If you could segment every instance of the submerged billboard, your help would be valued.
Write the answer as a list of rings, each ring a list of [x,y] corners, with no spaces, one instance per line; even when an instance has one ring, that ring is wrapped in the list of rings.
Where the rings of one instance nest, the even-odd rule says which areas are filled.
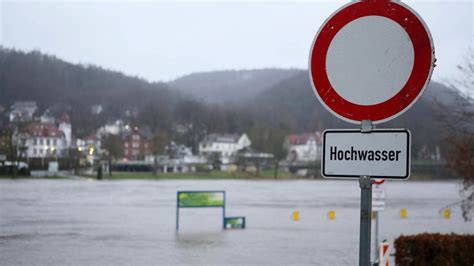
[[[225,202],[224,191],[179,191],[178,194],[178,207],[224,207]]]

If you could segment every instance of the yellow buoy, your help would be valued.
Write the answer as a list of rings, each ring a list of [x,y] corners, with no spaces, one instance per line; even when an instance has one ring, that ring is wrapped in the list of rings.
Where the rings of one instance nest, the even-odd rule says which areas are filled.
[[[406,208],[402,208],[400,211],[400,218],[404,219],[407,218],[408,214],[407,215],[407,210]]]
[[[334,220],[336,217],[336,212],[335,210],[331,210],[328,212],[328,216],[329,220]]]
[[[450,219],[451,215],[451,212],[449,208],[445,208],[443,212],[443,217],[446,219]]]
[[[295,210],[297,211],[293,211],[292,216],[293,220],[295,221],[299,221],[300,217],[300,215],[299,211]]]

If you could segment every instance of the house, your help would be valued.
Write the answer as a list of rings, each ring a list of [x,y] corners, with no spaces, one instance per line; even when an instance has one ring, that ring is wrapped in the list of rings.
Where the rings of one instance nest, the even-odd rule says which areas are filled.
[[[245,134],[240,135],[236,134],[210,134],[205,137],[199,144],[199,153],[204,156],[210,157],[215,154],[217,154],[222,163],[225,164],[230,162],[234,160],[236,155],[238,151],[251,146],[251,142],[247,135]]]
[[[52,115],[50,110],[48,109],[39,117],[39,121],[43,123],[55,123],[56,121],[55,117]],[[37,120],[38,120],[38,118],[34,119]]]
[[[188,156],[192,156],[193,155],[192,150],[191,148],[186,146],[182,144],[177,144],[176,142],[172,141],[165,147],[167,155],[171,157],[172,158],[182,159]]]
[[[165,173],[168,172],[195,172],[197,167],[206,167],[207,163],[207,158],[203,156],[199,155],[193,155],[191,148],[186,146],[182,144],[178,144],[172,141],[166,146],[167,155],[163,155],[155,156],[152,155],[146,156],[145,161],[150,164],[156,164],[161,171]]]
[[[185,124],[174,124],[173,127],[173,131],[178,134],[181,135],[183,135],[189,132],[193,128],[193,124],[191,123],[187,123]]]
[[[99,137],[95,134],[90,134],[82,139],[83,149],[87,154],[92,155],[97,154],[100,152],[101,148],[101,141]]]
[[[71,141],[71,148],[77,149],[77,151],[81,154],[80,156],[85,158],[85,162],[92,165],[98,160],[100,159],[101,153],[102,152],[101,147],[101,142],[97,135],[95,134],[91,134],[83,138],[76,138]]]
[[[439,145],[437,145],[434,147],[433,147],[430,149],[428,145],[424,144],[418,150],[417,157],[418,159],[423,160],[437,161],[441,161],[442,157],[441,156],[441,151]]]
[[[68,148],[64,132],[57,127],[52,123],[32,122],[24,127],[15,137],[17,145],[20,149],[24,147],[25,156],[28,158],[42,158],[62,156],[64,150]]]
[[[96,115],[100,115],[103,111],[103,106],[99,104],[95,104],[97,105],[92,105],[90,108],[92,114]]]
[[[123,121],[121,120],[116,120],[115,122],[106,124],[98,129],[97,134],[100,138],[101,138],[107,135],[118,135],[127,130],[128,130],[128,126],[125,126]]]
[[[136,126],[132,131],[123,135],[123,143],[124,157],[128,160],[144,160],[146,156],[152,154],[152,146],[151,137],[147,130],[139,130]]]
[[[16,102],[11,106],[11,110],[9,116],[9,121],[12,122],[28,122],[33,120],[33,116],[36,111],[38,108],[36,102],[30,101],[27,101],[23,102]]]
[[[321,154],[321,140],[322,136],[320,132],[316,132],[314,133],[292,134],[287,136],[283,145],[288,152],[287,157],[287,161],[292,162],[308,162],[313,161],[320,160]]]

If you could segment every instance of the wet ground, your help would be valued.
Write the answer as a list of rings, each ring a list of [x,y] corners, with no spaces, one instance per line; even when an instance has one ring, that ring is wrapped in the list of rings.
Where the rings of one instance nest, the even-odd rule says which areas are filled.
[[[0,180],[0,265],[255,265],[354,265],[358,264],[359,212],[360,189],[357,181],[233,181],[229,180],[213,181],[131,181],[99,181],[86,180]],[[401,234],[414,234],[423,232],[466,233],[474,234],[474,224],[463,222],[459,208],[455,208],[449,220],[443,219],[440,211],[443,207],[459,200],[460,182],[422,182],[401,181],[386,183],[386,210],[380,213],[380,240],[387,239],[390,243]],[[247,220],[247,230],[222,230],[222,210],[218,208],[206,209],[181,209],[180,214],[180,232],[175,232],[176,194],[177,190],[226,190],[226,216],[245,216]],[[408,219],[400,219],[399,213],[401,208],[408,208]],[[296,222],[291,219],[293,210],[300,211],[300,221]],[[329,220],[326,215],[331,210],[336,210],[336,220]]]

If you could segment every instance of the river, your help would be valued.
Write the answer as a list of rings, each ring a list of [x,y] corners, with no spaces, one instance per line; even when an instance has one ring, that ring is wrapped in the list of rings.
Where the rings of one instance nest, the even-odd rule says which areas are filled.
[[[354,265],[358,264],[360,190],[357,181],[310,180],[264,181],[238,180],[208,180],[158,181],[132,180],[110,181],[80,180],[2,179],[0,183],[0,265]],[[394,181],[383,185],[386,191],[386,209],[380,213],[380,240],[387,239],[391,245],[398,235],[431,232],[474,234],[474,223],[463,221],[459,207],[454,208],[451,219],[443,219],[439,209],[459,200],[460,182],[430,182]],[[175,231],[176,195],[177,190],[226,190],[226,216],[246,216],[247,229],[222,230],[222,209],[216,208],[180,209],[180,232]],[[398,214],[401,208],[407,208],[408,217],[402,220]],[[291,213],[297,209],[300,213],[300,221],[293,221]],[[327,212],[335,209],[336,219],[328,220]]]

